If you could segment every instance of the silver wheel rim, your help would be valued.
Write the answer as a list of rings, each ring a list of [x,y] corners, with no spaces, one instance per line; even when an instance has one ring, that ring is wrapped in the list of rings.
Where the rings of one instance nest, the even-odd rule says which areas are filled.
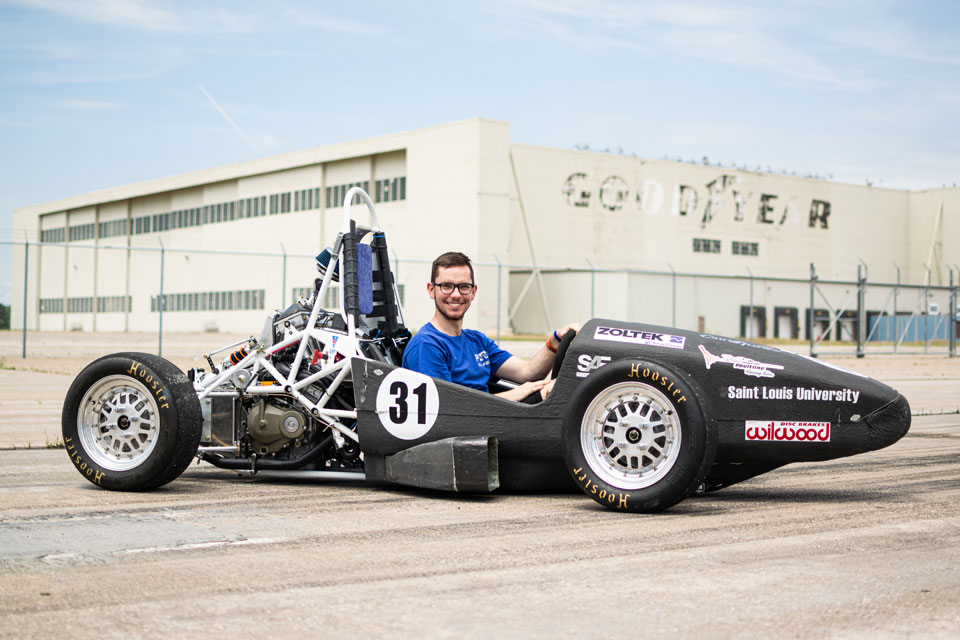
[[[651,486],[663,478],[674,466],[679,456],[681,443],[681,423],[678,415],[665,395],[649,385],[631,382],[614,384],[600,392],[587,407],[581,423],[581,445],[588,465],[601,480],[619,489],[636,490]]]
[[[128,376],[114,375],[102,379],[89,388],[82,398],[78,414],[78,435],[84,450],[96,464],[105,469],[115,471],[123,471],[135,468],[144,462],[156,446],[159,434],[159,416],[158,407],[152,395],[144,385]]]

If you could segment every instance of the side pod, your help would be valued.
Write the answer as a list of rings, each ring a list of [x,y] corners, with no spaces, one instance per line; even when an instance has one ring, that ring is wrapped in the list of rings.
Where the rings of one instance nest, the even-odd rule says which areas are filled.
[[[498,447],[496,436],[469,436],[448,438],[418,445],[387,456],[368,456],[365,461],[367,481],[375,483],[390,483],[429,489],[460,492],[490,492],[499,488]]]

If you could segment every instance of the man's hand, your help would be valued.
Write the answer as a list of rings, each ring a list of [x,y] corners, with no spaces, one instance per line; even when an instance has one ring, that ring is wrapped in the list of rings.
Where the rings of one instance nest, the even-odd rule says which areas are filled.
[[[507,380],[518,382],[526,380],[535,380],[543,378],[549,374],[555,361],[556,351],[554,343],[558,344],[552,332],[548,338],[550,349],[545,344],[530,360],[525,360],[513,355],[494,372],[497,377]],[[581,325],[575,322],[566,325],[557,331],[557,335],[561,337],[569,331],[579,332]]]
[[[538,380],[524,383],[512,389],[496,394],[499,397],[514,401],[521,401],[536,392],[543,390],[548,385],[552,391],[553,381]]]
[[[555,340],[557,348],[559,345],[559,341],[555,339],[555,335],[561,339],[570,331],[577,333],[581,330],[581,325],[578,323],[574,322],[568,324],[554,332],[550,337],[551,345]]]
[[[550,379],[546,384],[541,390],[541,393],[543,400],[546,400],[552,392],[556,379]]]

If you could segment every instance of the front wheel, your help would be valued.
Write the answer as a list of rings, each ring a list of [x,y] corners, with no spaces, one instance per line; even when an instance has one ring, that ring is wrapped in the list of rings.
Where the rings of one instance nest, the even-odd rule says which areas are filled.
[[[589,376],[573,397],[562,427],[562,448],[565,462],[575,482],[590,497],[610,509],[649,513],[666,509],[690,495],[702,481],[712,464],[716,453],[716,432],[713,422],[704,419],[699,399],[692,387],[673,371],[661,365],[647,362],[622,361],[609,364]]]
[[[159,357],[143,353],[119,353],[103,357],[88,365],[77,377],[68,391],[62,413],[63,441],[74,465],[90,482],[107,489],[136,491],[156,488],[177,478],[190,463],[198,448],[202,427],[201,408],[191,382],[175,365]]]

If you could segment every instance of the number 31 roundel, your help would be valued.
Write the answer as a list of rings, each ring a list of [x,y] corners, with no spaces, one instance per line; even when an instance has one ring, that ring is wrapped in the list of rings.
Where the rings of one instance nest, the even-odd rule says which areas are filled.
[[[390,372],[382,382],[377,393],[376,408],[380,421],[388,432],[398,438],[405,440],[417,439],[427,433],[432,427],[436,419],[439,403],[438,391],[432,378],[406,369],[398,368]]]

